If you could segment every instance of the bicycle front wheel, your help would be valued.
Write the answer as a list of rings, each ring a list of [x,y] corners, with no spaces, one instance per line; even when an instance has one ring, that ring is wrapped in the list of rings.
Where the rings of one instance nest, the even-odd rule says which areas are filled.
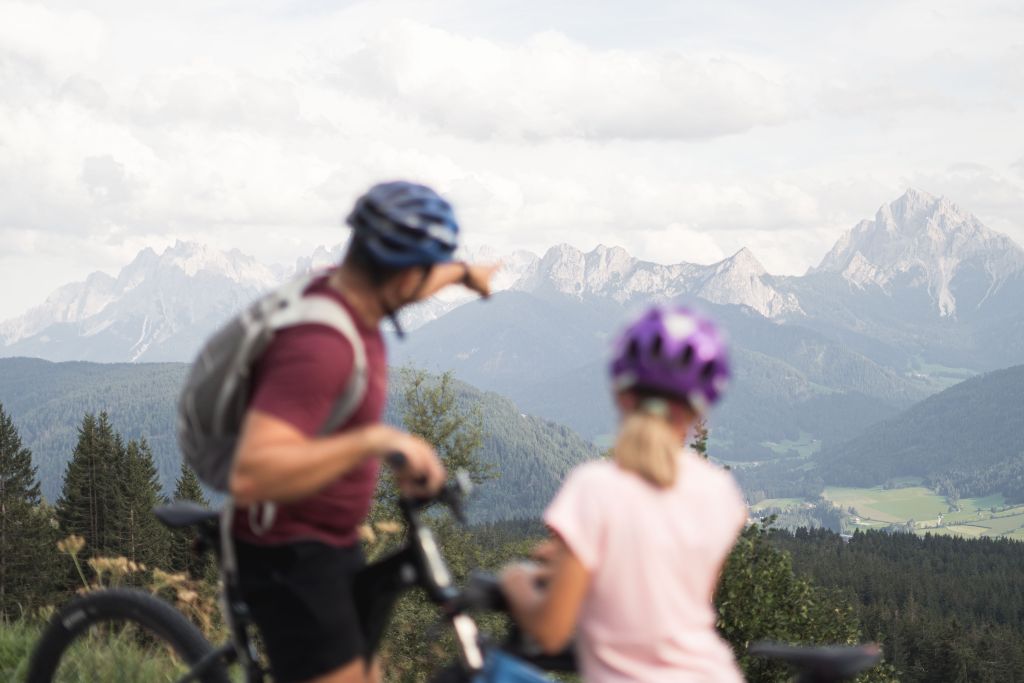
[[[26,683],[44,683],[73,681],[177,681],[202,660],[213,652],[213,648],[200,631],[171,605],[143,591],[130,589],[108,589],[84,595],[68,603],[55,613],[44,630],[31,656]],[[224,664],[219,661],[198,679],[204,683],[230,683]]]

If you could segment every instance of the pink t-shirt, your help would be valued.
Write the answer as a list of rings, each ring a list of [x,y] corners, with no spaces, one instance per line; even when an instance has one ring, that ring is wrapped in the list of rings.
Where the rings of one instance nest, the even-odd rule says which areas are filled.
[[[543,517],[548,526],[558,534],[589,572],[592,580],[579,617],[576,648],[581,672],[586,683],[738,682],[743,680],[728,644],[717,634],[712,599],[722,565],[746,519],[746,507],[732,476],[688,450],[681,454],[676,484],[660,490],[610,461],[592,461],[573,470]]]

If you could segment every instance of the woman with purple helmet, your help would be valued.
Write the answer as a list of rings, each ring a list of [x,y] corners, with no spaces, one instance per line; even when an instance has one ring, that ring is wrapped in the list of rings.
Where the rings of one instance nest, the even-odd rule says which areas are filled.
[[[628,327],[616,343],[611,369],[615,400],[622,419],[611,459],[585,463],[570,474],[543,517],[554,537],[535,554],[543,565],[517,564],[503,570],[502,584],[517,622],[547,652],[558,652],[575,636],[577,661],[587,683],[712,681],[741,682],[742,678],[731,651],[715,630],[717,614],[711,602],[722,565],[746,519],[746,506],[731,476],[684,446],[695,424],[722,396],[729,376],[728,353],[723,335],[710,320],[684,307],[655,307]]]

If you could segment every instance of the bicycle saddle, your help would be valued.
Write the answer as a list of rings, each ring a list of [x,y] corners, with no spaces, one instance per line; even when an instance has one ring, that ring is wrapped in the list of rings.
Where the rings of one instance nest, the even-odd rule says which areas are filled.
[[[755,656],[783,661],[796,667],[808,674],[830,680],[850,678],[876,664],[881,659],[881,651],[878,645],[873,643],[859,646],[829,646],[809,647],[793,646],[763,641],[751,644],[748,649],[749,653]]]
[[[197,525],[204,522],[218,519],[220,512],[202,506],[190,501],[177,501],[154,509],[155,516],[166,526],[170,528],[180,528]]]

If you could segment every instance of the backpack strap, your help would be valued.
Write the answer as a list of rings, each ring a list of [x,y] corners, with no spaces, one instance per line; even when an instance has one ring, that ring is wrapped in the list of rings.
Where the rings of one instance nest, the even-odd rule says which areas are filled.
[[[347,308],[323,296],[304,296],[304,292],[312,282],[324,274],[320,272],[298,277],[280,288],[265,304],[265,313],[274,332],[289,327],[304,324],[322,324],[340,333],[349,343],[353,351],[353,368],[345,391],[338,398],[331,412],[318,432],[319,436],[329,434],[347,422],[362,403],[368,383],[368,363],[362,338]]]
[[[368,382],[368,364],[364,345],[358,330],[346,308],[322,296],[304,297],[282,309],[280,315],[273,316],[272,325],[275,330],[302,324],[321,324],[329,327],[340,333],[351,345],[353,352],[353,367],[345,390],[338,398],[328,417],[318,432],[321,435],[329,434],[345,423],[359,407],[365,395]]]
[[[353,351],[353,368],[344,392],[337,399],[328,417],[318,431],[318,435],[327,435],[346,423],[362,403],[368,384],[368,365],[364,344],[354,321],[345,306],[322,296],[304,296],[305,289],[321,274],[316,273],[294,279],[260,302],[261,311],[266,317],[270,328],[275,332],[293,326],[307,324],[321,324],[336,330],[349,342]],[[276,506],[272,502],[249,507],[249,520],[252,531],[261,536],[273,525],[276,515]]]

